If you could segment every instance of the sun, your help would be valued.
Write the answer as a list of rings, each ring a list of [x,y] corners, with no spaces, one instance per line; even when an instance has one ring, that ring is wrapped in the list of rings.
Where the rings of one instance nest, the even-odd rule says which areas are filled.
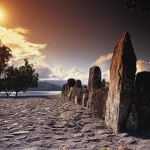
[[[0,20],[3,20],[4,18],[4,13],[0,8]]]

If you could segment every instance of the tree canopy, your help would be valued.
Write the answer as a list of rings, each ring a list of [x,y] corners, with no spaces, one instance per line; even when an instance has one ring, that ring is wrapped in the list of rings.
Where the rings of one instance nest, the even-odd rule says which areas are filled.
[[[0,89],[1,91],[5,91],[8,97],[10,93],[14,91],[16,92],[16,97],[18,93],[18,92],[22,91],[24,92],[29,88],[33,88],[38,86],[38,77],[39,77],[38,73],[35,72],[35,69],[33,69],[33,65],[29,63],[27,59],[24,59],[25,62],[26,63],[18,68],[13,66],[8,67],[5,71],[4,79],[3,77],[1,80],[2,89]]]
[[[7,68],[8,62],[10,59],[11,57],[12,59],[12,56],[10,48],[4,45],[1,47],[0,48],[0,75],[1,75],[4,73],[6,66]]]

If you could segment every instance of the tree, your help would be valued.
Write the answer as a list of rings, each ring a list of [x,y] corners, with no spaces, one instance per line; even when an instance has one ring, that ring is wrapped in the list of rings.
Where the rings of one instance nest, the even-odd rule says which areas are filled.
[[[142,13],[143,12],[147,14],[150,13],[150,0],[125,0],[125,4],[127,7],[128,8],[131,10],[135,9],[139,9]]]
[[[18,93],[18,92],[22,91],[25,92],[29,87],[33,88],[38,86],[38,77],[39,77],[38,73],[35,72],[35,69],[33,69],[33,65],[29,63],[27,59],[24,59],[25,63],[24,65],[18,68],[13,66],[8,67],[5,71],[5,75],[4,78],[5,82],[3,83],[6,83],[4,87],[5,90],[4,90],[8,96],[7,92],[8,94],[8,90],[9,88],[10,92],[15,91],[16,93],[16,97]]]
[[[7,64],[10,59],[11,57],[12,59],[12,56],[10,48],[4,45],[1,47],[0,48],[0,75],[2,75],[5,71],[6,66],[7,68]]]
[[[5,91],[7,96],[9,96],[10,95],[12,91],[12,87],[8,79],[2,78],[0,78],[0,91]]]

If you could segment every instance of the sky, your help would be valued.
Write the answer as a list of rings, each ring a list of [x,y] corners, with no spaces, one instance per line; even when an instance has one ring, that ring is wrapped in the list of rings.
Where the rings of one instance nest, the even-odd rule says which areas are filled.
[[[102,72],[102,77],[109,81],[109,71],[112,55],[115,47],[119,41],[123,32],[128,31],[131,36],[132,43],[137,59],[137,72],[144,71],[150,71],[150,15],[145,15],[138,11],[131,11],[125,7],[124,0],[49,0],[0,0],[0,34],[1,44],[8,46],[12,50],[13,58],[10,60],[9,65],[21,66],[23,63],[24,58],[28,58],[29,62],[33,64],[41,79],[54,80],[66,80],[70,78],[80,79],[82,82],[87,83],[90,67],[95,66],[99,66]],[[3,13],[3,17],[1,17],[1,13]]]

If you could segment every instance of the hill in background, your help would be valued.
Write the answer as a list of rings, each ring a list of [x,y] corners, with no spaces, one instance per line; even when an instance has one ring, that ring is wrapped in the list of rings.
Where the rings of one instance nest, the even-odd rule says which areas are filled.
[[[62,87],[48,82],[44,82],[40,81],[38,84],[38,87],[36,88],[30,88],[26,91],[61,91],[62,89]]]
[[[63,87],[63,85],[67,83],[67,80],[42,80],[39,82],[46,82],[57,85],[61,87]]]

